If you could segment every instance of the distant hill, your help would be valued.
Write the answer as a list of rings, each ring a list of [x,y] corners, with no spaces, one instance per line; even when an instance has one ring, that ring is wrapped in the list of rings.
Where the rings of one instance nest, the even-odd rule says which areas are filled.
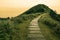
[[[35,6],[34,6],[25,12],[23,13],[26,14],[36,13],[41,12],[49,12],[50,8],[47,6],[43,4],[39,4]]]

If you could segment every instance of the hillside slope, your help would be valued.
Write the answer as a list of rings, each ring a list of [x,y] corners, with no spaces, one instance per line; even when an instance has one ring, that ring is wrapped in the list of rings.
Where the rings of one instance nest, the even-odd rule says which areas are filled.
[[[60,22],[52,18],[51,18],[50,14],[46,13],[43,15],[42,15],[38,22],[39,25],[41,29],[42,33],[43,34],[44,34],[47,39],[48,40],[60,40],[60,35],[59,37],[60,33]]]

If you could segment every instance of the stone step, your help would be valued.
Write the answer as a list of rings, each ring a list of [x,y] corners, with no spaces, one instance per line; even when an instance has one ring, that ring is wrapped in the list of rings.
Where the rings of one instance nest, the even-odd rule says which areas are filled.
[[[39,33],[30,33],[32,32],[28,33],[29,34],[41,34],[41,32]]]
[[[36,24],[30,24],[30,26],[39,26]]]
[[[46,40],[43,38],[28,38],[28,40]]]
[[[28,32],[31,34],[36,34],[37,33],[38,34],[42,32],[38,31],[33,30],[33,31]]]
[[[33,28],[37,28],[39,26],[30,26],[27,28],[31,28],[29,27]]]
[[[45,38],[41,37],[43,38],[39,37],[28,37],[28,40],[45,40]]]
[[[28,37],[28,39],[45,39],[42,37]]]
[[[43,38],[44,36],[40,34],[28,34],[28,37],[37,38],[38,37]]]
[[[33,30],[33,31],[28,32],[30,33],[40,33],[42,32],[38,31]]]
[[[37,30],[38,29],[33,30],[35,29],[31,29],[27,31],[41,31],[39,29]]]
[[[30,30],[40,30],[40,28],[36,27],[38,28],[34,27],[36,28],[27,28]]]

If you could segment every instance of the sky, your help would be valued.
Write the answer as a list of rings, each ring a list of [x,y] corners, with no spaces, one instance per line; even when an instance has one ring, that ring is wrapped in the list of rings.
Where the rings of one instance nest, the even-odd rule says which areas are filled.
[[[21,14],[30,8],[38,4],[44,4],[48,6],[52,9],[57,11],[58,15],[60,12],[60,0],[0,0],[0,17],[13,17]]]

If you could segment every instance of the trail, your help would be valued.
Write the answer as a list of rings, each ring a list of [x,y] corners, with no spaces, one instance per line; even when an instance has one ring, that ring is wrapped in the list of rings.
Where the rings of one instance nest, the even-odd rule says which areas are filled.
[[[28,40],[46,40],[42,34],[39,26],[38,25],[38,21],[41,16],[38,16],[38,17],[31,21],[30,26],[28,28],[29,31],[27,35]]]

